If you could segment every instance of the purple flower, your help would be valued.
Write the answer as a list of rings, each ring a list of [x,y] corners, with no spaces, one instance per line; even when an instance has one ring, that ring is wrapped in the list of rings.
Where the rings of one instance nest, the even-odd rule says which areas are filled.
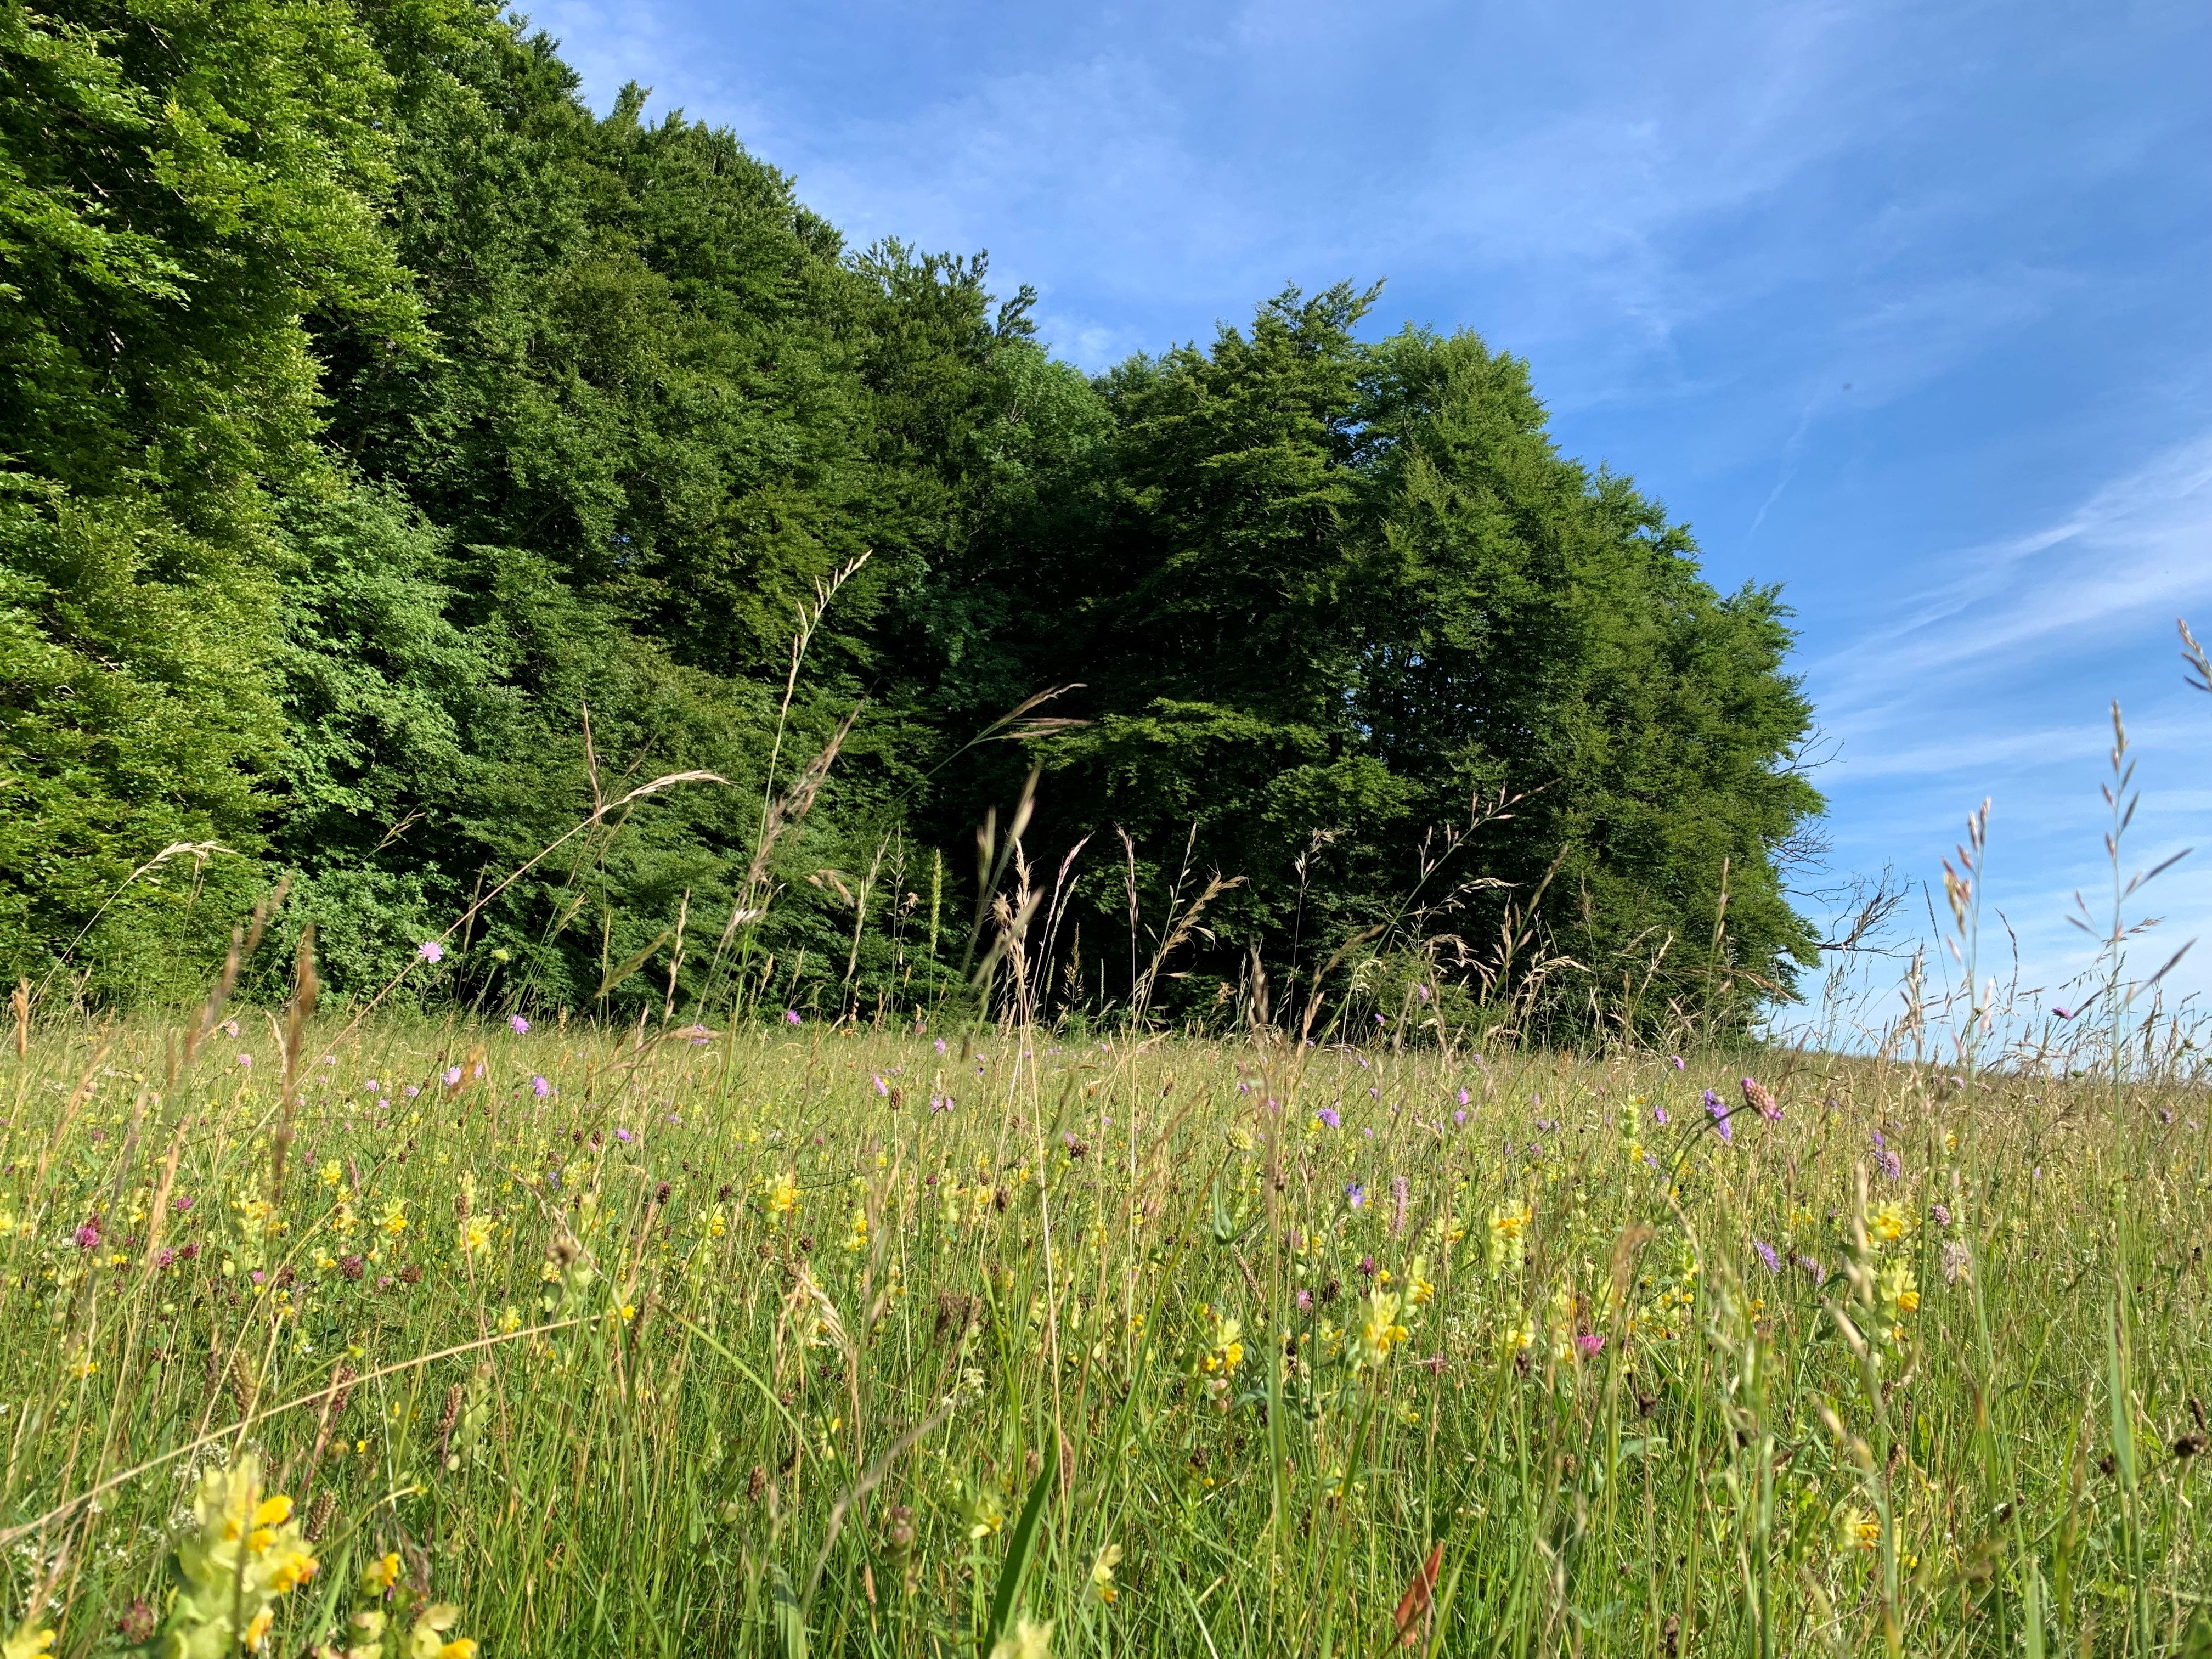
[[[1364,1205],[1366,1198],[1364,1184],[1356,1182],[1346,1184],[1346,1194],[1349,1206],[1355,1210]]]
[[[434,964],[440,963],[444,954],[442,945],[435,940],[428,940],[418,945],[416,954],[422,961]]]
[[[554,1091],[553,1087],[546,1078],[541,1075],[532,1077],[531,1085],[532,1091],[536,1097],[542,1099],[550,1097]]]
[[[1318,1121],[1331,1129],[1340,1128],[1340,1115],[1332,1107],[1323,1107],[1317,1114]]]
[[[1728,1109],[1714,1091],[1707,1089],[1703,1093],[1703,1102],[1714,1121],[1717,1130],[1724,1142],[1732,1142],[1732,1126],[1729,1121]]]
[[[74,1231],[74,1240],[79,1249],[88,1251],[97,1249],[101,1242],[102,1235],[100,1227],[96,1218],[81,1224]]]
[[[2062,1007],[2053,1006],[2051,1012],[2054,1017],[2062,1021],[2070,1020],[2074,1013]]]
[[[255,1269],[251,1271],[249,1276],[252,1282],[257,1285],[265,1282],[266,1275],[263,1270]]]
[[[404,1097],[410,1099],[418,1097],[421,1091],[419,1085],[404,1085],[402,1092]]]
[[[1358,1271],[1366,1277],[1371,1279],[1376,1273],[1376,1264],[1371,1254],[1364,1256],[1358,1265]]]
[[[1430,988],[1424,984],[1417,987],[1417,994],[1419,1001],[1425,1005],[1431,1000],[1431,992]]]
[[[787,1009],[784,1018],[785,1023],[794,1027],[802,1024],[802,1018],[795,1009]]]
[[[1470,1093],[1467,1088],[1462,1087],[1457,1091],[1456,1097],[1458,1104],[1462,1107],[1468,1106],[1470,1103]]]
[[[1656,1105],[1653,1109],[1653,1115],[1656,1123],[1662,1127],[1669,1122],[1669,1117],[1663,1105]]]
[[[1673,1067],[1679,1072],[1686,1069],[1686,1063],[1682,1056],[1677,1055],[1669,1055],[1668,1060]]]
[[[1310,1291],[1302,1288],[1296,1292],[1295,1302],[1298,1311],[1302,1313],[1310,1313],[1313,1306],[1313,1297]]]
[[[950,1096],[941,1097],[933,1095],[929,1102],[930,1110],[933,1115],[952,1109],[954,1103]]]
[[[877,1074],[871,1077],[876,1092],[880,1096],[888,1096],[889,1086],[883,1076]]]
[[[1385,1017],[1382,1012],[1376,1012],[1373,1016],[1375,1023],[1379,1026],[1386,1024]]]
[[[1605,1339],[1602,1334],[1594,1332],[1583,1332],[1576,1338],[1576,1346],[1586,1356],[1594,1357],[1601,1352],[1605,1345]]]
[[[935,1040],[933,1045],[935,1052],[941,1056],[947,1052],[947,1046],[945,1042],[942,1037]]]
[[[171,1207],[173,1212],[182,1212],[189,1210],[196,1200],[189,1194],[179,1194],[171,1199]]]
[[[616,1138],[625,1144],[631,1142],[634,1139],[632,1133],[624,1127],[617,1127],[615,1131]]]
[[[1783,1115],[1782,1109],[1771,1093],[1754,1079],[1746,1076],[1741,1081],[1741,1088],[1746,1103],[1758,1110],[1762,1116],[1771,1121],[1781,1121]]]
[[[508,1023],[512,1031],[518,1035],[526,1034],[531,1028],[530,1020],[519,1014],[511,1017]]]
[[[1796,1264],[1816,1281],[1824,1280],[1825,1275],[1820,1261],[1808,1255],[1800,1255],[1795,1258]]]
[[[380,1086],[377,1079],[368,1079],[363,1085],[364,1092],[375,1093]]]
[[[388,1098],[380,1098],[377,1101],[377,1107],[380,1111],[390,1110],[390,1103]]]
[[[456,1066],[447,1069],[443,1074],[443,1083],[449,1088],[457,1085],[462,1079],[462,1067]]]
[[[240,1053],[236,1057],[236,1064],[239,1067],[250,1070],[253,1063],[251,1054],[247,1053]]]
[[[1468,1112],[1463,1109],[1454,1111],[1453,1119],[1455,1125],[1462,1125],[1466,1122],[1468,1116]]]
[[[1753,1246],[1766,1271],[1771,1274],[1779,1273],[1780,1267],[1778,1253],[1771,1245],[1762,1240],[1753,1239]]]
[[[1939,1202],[1931,1206],[1930,1216],[1939,1228],[1949,1228],[1953,1218],[1947,1206]]]
[[[1903,1170],[1901,1160],[1894,1152],[1884,1150],[1877,1153],[1877,1162],[1887,1179],[1893,1182],[1902,1179]]]
[[[157,1270],[165,1269],[172,1265],[176,1258],[176,1252],[173,1248],[164,1246],[155,1251],[154,1258],[154,1265]]]

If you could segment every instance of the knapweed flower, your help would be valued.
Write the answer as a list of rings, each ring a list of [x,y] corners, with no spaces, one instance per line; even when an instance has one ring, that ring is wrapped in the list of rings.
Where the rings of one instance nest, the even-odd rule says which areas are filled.
[[[1336,1129],[1341,1127],[1340,1115],[1332,1107],[1323,1107],[1316,1113],[1316,1119],[1319,1123],[1331,1129]]]
[[[1595,1357],[1602,1351],[1605,1345],[1605,1337],[1600,1333],[1586,1331],[1578,1334],[1575,1339],[1575,1346],[1586,1357]]]
[[[531,1087],[533,1097],[541,1099],[548,1097],[553,1094],[554,1089],[546,1078],[541,1075],[536,1075],[532,1078]]]
[[[418,945],[416,953],[418,958],[428,963],[434,964],[441,962],[444,955],[442,945],[435,940],[428,940]]]
[[[83,1222],[74,1231],[73,1238],[78,1249],[88,1251],[96,1249],[101,1243],[102,1234],[97,1217]]]
[[[1703,1093],[1703,1103],[1714,1121],[1716,1128],[1724,1142],[1732,1142],[1732,1129],[1728,1109],[1714,1090],[1707,1089]]]
[[[1752,1078],[1746,1077],[1741,1079],[1741,1088],[1746,1103],[1757,1110],[1761,1116],[1771,1121],[1780,1121],[1783,1117],[1782,1109],[1771,1092]]]
[[[526,1034],[531,1028],[531,1021],[519,1013],[511,1017],[508,1022],[511,1030],[517,1035]]]

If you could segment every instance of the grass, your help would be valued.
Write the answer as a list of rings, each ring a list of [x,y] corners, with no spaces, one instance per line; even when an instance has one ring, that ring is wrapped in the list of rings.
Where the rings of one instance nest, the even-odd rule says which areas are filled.
[[[725,1033],[378,1020],[283,1031],[244,1015],[193,1053],[160,1024],[33,1026],[0,1062],[9,1115],[0,1158],[0,1407],[9,1627],[86,1655],[174,1623],[164,1565],[204,1472],[255,1453],[270,1491],[290,1495],[321,1568],[276,1602],[268,1652],[349,1651],[343,1625],[365,1568],[396,1555],[394,1595],[460,1609],[426,1651],[465,1636],[488,1654],[1792,1654],[2212,1653],[2212,1560],[2203,1532],[2212,1103],[2193,1081],[1984,1075],[1873,1058],[1480,1054],[1377,1038],[1368,1047],[786,1024]],[[1778,1119],[1747,1103],[1745,1069],[1772,1092]]]

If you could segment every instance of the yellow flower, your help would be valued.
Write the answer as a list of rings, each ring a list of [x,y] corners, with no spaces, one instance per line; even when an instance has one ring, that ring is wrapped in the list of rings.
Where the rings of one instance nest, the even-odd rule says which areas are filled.
[[[461,1242],[464,1251],[469,1254],[479,1253],[488,1249],[492,1238],[492,1227],[489,1219],[480,1217],[472,1217],[463,1225]]]
[[[636,1311],[635,1304],[625,1302],[620,1309],[620,1317],[625,1323],[634,1320]]]
[[[404,1651],[405,1659],[472,1659],[477,1644],[468,1638],[446,1639],[444,1634],[459,1620],[459,1608],[451,1603],[435,1603],[418,1613]]]
[[[1385,1362],[1391,1349],[1411,1336],[1407,1328],[1397,1321],[1401,1302],[1398,1293],[1379,1290],[1370,1293],[1359,1329],[1354,1355],[1355,1364],[1377,1368]]]
[[[1413,1306],[1424,1306],[1432,1300],[1435,1293],[1435,1285],[1425,1276],[1425,1259],[1417,1256],[1408,1271],[1407,1297],[1407,1303]]]
[[[319,1172],[319,1178],[322,1186],[327,1188],[337,1188],[343,1179],[343,1169],[339,1160],[332,1159],[325,1162]]]
[[[26,1621],[14,1633],[0,1642],[0,1659],[41,1659],[51,1651],[55,1632],[50,1628],[40,1628],[32,1621]]]
[[[312,1577],[319,1565],[292,1519],[293,1504],[283,1495],[261,1497],[258,1458],[246,1453],[228,1469],[210,1469],[202,1478],[193,1506],[198,1529],[180,1540],[174,1554],[179,1589],[166,1627],[169,1640],[163,1650],[187,1656],[227,1652],[236,1643],[258,1651],[273,1624],[272,1601]]]
[[[392,1553],[371,1564],[362,1574],[361,1594],[365,1598],[373,1598],[390,1589],[398,1579],[402,1564],[398,1553]]]
[[[1869,1234],[1884,1244],[1894,1243],[1901,1240],[1911,1229],[1911,1218],[1899,1204],[1893,1200],[1885,1203],[1869,1214],[1867,1223]]]
[[[1018,1617],[1014,1632],[1000,1638],[992,1649],[989,1659],[1048,1659],[1048,1644],[1054,1627],[1052,1620],[1039,1624],[1024,1615]]]
[[[975,1498],[971,1507],[971,1522],[969,1534],[971,1540],[980,1540],[997,1532],[1003,1524],[1004,1511],[995,1492],[986,1487]]]
[[[1838,1524],[1838,1547],[1871,1551],[1878,1547],[1881,1535],[1879,1518],[1854,1506],[1848,1506],[1839,1514]]]
[[[765,1192],[767,1208],[772,1215],[788,1215],[793,1209],[800,1192],[793,1174],[781,1174],[766,1182]]]
[[[1090,1573],[1091,1586],[1100,1601],[1109,1604],[1116,1599],[1118,1592],[1114,1582],[1115,1568],[1124,1553],[1119,1544],[1108,1544],[1099,1551]]]
[[[522,1321],[520,1312],[514,1305],[510,1304],[504,1309],[498,1324],[498,1330],[501,1334],[512,1334],[520,1328]]]
[[[1526,1235],[1531,1218],[1528,1206],[1517,1200],[1510,1204],[1494,1207],[1490,1215],[1486,1250],[1486,1265],[1494,1274],[1506,1269],[1517,1271],[1525,1262]]]
[[[386,1231],[395,1237],[404,1233],[409,1224],[404,1212],[404,1200],[400,1200],[388,1205],[379,1224]]]

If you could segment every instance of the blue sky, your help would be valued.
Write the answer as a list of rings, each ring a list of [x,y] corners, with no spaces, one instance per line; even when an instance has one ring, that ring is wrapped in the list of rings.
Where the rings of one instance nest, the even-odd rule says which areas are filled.
[[[1799,613],[1799,668],[1819,708],[1835,873],[1883,867],[1932,880],[1973,806],[1992,799],[1990,902],[2017,933],[2029,982],[2057,984],[2087,959],[2063,917],[2075,890],[2111,886],[2101,838],[2111,700],[2124,705],[2145,801],[2129,835],[2130,869],[2200,842],[2206,848],[2148,890],[2172,943],[2212,928],[2212,699],[2183,687],[2173,618],[2212,622],[2212,10],[2201,3],[1668,4],[1046,5],[562,0],[536,9],[602,110],[627,79],[653,88],[652,105],[732,127],[858,243],[890,234],[928,247],[990,251],[998,285],[1034,284],[1045,337],[1086,368],[1211,333],[1284,285],[1388,279],[1374,325],[1468,326],[1529,361],[1565,451],[1630,474],[1694,528],[1716,584],[1778,580]],[[2212,989],[2212,938],[2175,981]]]

